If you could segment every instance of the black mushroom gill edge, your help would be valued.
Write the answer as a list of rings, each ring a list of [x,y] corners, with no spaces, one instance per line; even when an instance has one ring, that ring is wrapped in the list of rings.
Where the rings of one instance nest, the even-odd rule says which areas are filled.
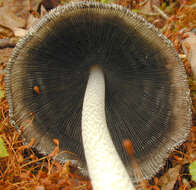
[[[114,9],[118,9],[118,11],[122,11],[124,15],[128,15],[141,23],[150,30],[158,35],[163,42],[170,48],[173,54],[179,62],[181,69],[183,79],[187,84],[187,78],[184,70],[184,74],[183,72],[184,69],[180,59],[177,54],[177,53],[174,49],[170,41],[165,37],[152,25],[147,22],[141,17],[134,13],[133,13],[122,7],[114,4],[108,5],[110,4],[104,4],[92,2],[80,2],[76,3],[71,3],[61,7],[58,7],[50,12],[49,14],[40,19],[40,21],[34,26],[33,26],[25,37],[19,41],[15,48],[11,57],[7,68],[6,81],[6,92],[8,97],[9,109],[10,120],[12,125],[14,125],[20,132],[20,130],[15,121],[14,116],[14,112],[13,108],[12,101],[11,83],[11,79],[10,79],[12,67],[20,52],[25,46],[33,37],[33,35],[41,29],[43,25],[49,23],[51,19],[55,19],[57,17],[63,12],[66,10],[73,10],[79,8],[101,8],[105,9],[110,8],[111,10]],[[187,101],[187,122],[188,126],[184,135],[184,138],[177,142],[163,154],[165,159],[166,159],[170,151],[174,150],[177,146],[181,145],[186,139],[189,133],[189,128],[191,124],[191,110],[190,106],[191,104],[190,93],[188,89],[188,83],[187,85],[186,83],[184,88],[187,88],[186,97],[183,98]],[[144,177],[148,179],[152,177],[159,169],[163,167],[164,163],[163,161],[159,166],[160,167],[155,170],[157,171],[153,170],[151,175],[146,176]],[[40,149],[38,149],[39,152],[44,155],[48,153]],[[83,171],[83,165],[81,165],[81,169],[82,173],[86,173],[86,170]],[[76,160],[75,159],[74,163],[78,161]]]

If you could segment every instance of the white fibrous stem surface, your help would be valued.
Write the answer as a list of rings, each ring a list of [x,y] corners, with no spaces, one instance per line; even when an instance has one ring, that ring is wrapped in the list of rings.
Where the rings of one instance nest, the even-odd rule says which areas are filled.
[[[82,133],[83,143],[88,169],[92,184],[94,190],[135,190],[134,186],[131,181],[129,176],[117,152],[112,141],[109,131],[107,127],[105,112],[105,84],[104,75],[102,70],[99,66],[94,66],[90,71],[90,73],[85,93],[83,105],[82,116]]]

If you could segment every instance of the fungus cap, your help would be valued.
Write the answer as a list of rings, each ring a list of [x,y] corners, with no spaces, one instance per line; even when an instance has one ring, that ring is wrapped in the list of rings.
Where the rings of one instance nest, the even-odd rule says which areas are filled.
[[[133,181],[139,182],[130,163],[130,159],[122,145],[123,139],[130,139],[134,147],[134,153],[142,173],[143,179],[149,179],[162,167],[170,151],[185,141],[188,134],[191,120],[191,103],[185,70],[179,58],[170,41],[163,36],[155,27],[136,14],[118,5],[92,2],[77,2],[58,7],[45,16],[34,26],[30,30],[26,36],[20,40],[13,52],[8,65],[6,79],[6,88],[10,110],[10,118],[13,124],[19,129],[21,125],[25,126],[23,134],[27,142],[35,137],[35,148],[42,153],[47,154],[54,150],[53,138],[60,139],[60,150],[67,150],[75,154],[63,153],[59,154],[58,159],[64,161],[68,159],[78,163],[82,171],[86,171],[86,167],[81,132],[81,120],[82,104],[91,66],[98,65],[103,69],[106,84],[105,103],[106,120],[110,134],[116,149]],[[28,120],[32,118],[33,112],[33,120],[30,124]]]

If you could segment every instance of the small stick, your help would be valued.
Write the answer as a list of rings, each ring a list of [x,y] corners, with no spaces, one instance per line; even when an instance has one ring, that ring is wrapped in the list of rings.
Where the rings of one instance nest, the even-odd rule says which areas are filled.
[[[144,1],[139,3],[139,6],[142,6],[146,4],[149,0],[144,0]]]
[[[160,15],[161,16],[166,20],[170,19],[169,18],[160,8],[155,5],[153,5],[153,7]]]
[[[15,47],[16,43],[16,42],[10,39],[6,38],[4,39],[0,39],[0,49],[10,47]]]
[[[179,54],[179,56],[181,59],[185,59],[187,56],[184,54]]]

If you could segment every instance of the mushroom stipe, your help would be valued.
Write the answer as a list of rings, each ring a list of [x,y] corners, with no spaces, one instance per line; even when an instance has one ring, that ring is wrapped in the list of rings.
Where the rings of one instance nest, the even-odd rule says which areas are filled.
[[[60,143],[60,150],[66,150],[76,154],[77,158],[70,154],[59,154],[58,159],[61,161],[72,160],[72,163],[77,164],[84,175],[88,175],[87,168],[88,158],[86,158],[83,142],[86,137],[82,135],[82,120],[83,102],[89,78],[92,73],[92,67],[97,65],[104,78],[105,84],[104,102],[105,106],[105,117],[107,129],[115,150],[133,183],[138,183],[139,181],[130,163],[130,158],[122,145],[123,139],[130,139],[134,148],[134,153],[141,171],[143,179],[150,179],[162,167],[170,151],[183,143],[188,135],[191,122],[191,102],[186,73],[177,53],[169,40],[165,37],[152,25],[136,14],[118,5],[92,2],[77,2],[58,7],[40,20],[17,45],[9,61],[6,78],[6,88],[10,110],[10,119],[13,125],[19,129],[21,123],[30,117],[30,113],[34,113],[33,122],[24,130],[24,138],[28,142],[35,137],[35,147],[40,153],[47,154],[51,152],[55,146],[51,139],[57,138]],[[98,134],[94,133],[93,139],[95,147],[102,140],[96,138]],[[31,91],[36,85],[39,90],[40,94]],[[108,159],[103,155],[99,155],[103,159]],[[93,129],[88,132],[93,134]]]

